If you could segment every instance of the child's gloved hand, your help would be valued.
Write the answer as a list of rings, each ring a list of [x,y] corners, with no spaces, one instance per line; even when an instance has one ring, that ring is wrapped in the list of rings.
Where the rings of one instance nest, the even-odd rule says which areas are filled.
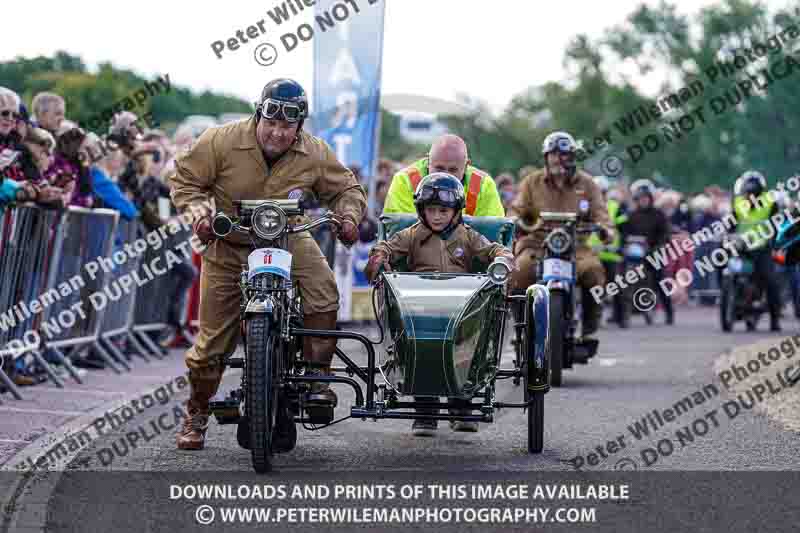
[[[392,271],[388,258],[385,254],[378,252],[371,256],[365,269],[365,273],[370,283],[374,282],[382,271],[388,272]]]

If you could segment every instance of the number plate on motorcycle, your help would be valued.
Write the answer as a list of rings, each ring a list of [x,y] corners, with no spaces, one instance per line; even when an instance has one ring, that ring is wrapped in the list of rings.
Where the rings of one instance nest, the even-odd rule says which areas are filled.
[[[645,255],[645,251],[644,247],[638,244],[631,244],[626,247],[626,253],[629,257],[638,258],[643,258]]]
[[[287,280],[290,279],[292,256],[289,252],[281,249],[267,248],[262,249],[258,249],[251,253],[248,258],[248,281],[258,274],[268,273],[277,275]]]
[[[735,273],[739,273],[743,272],[744,268],[744,264],[741,258],[731,258],[727,265],[731,272]]]
[[[558,259],[545,259],[543,267],[543,273],[545,278],[558,278],[571,279],[573,276],[573,267],[570,262]]]

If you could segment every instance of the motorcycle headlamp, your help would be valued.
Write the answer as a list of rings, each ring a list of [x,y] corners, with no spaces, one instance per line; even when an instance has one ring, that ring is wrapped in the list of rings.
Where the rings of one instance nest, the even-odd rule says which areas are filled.
[[[544,243],[553,254],[560,255],[568,251],[572,244],[572,240],[569,234],[565,230],[558,228],[549,233]]]
[[[258,237],[265,240],[274,240],[283,232],[287,224],[287,217],[283,210],[273,204],[268,203],[258,207],[253,211],[252,218],[252,227]]]
[[[232,232],[233,226],[233,221],[226,215],[222,213],[217,213],[212,221],[212,230],[215,235],[219,237],[223,238],[227,236]]]
[[[488,268],[487,273],[491,281],[497,285],[501,285],[506,283],[511,273],[511,266],[505,258],[496,258]]]

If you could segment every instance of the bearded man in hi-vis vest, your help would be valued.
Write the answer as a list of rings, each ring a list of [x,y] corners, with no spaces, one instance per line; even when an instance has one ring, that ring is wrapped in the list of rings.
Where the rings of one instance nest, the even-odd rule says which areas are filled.
[[[401,213],[416,214],[413,196],[420,181],[429,174],[443,172],[460,178],[467,194],[464,214],[472,216],[505,216],[505,211],[494,181],[490,175],[470,165],[466,145],[462,139],[454,135],[444,135],[433,142],[428,157],[418,161],[396,174],[391,183],[384,206],[384,214]]]

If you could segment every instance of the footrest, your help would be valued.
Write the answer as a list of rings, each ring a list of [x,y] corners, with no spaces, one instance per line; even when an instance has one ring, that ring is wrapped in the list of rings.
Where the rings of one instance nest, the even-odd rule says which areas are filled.
[[[238,423],[241,417],[239,400],[228,398],[227,399],[209,402],[209,409],[211,414],[213,414],[218,424],[223,425]]]
[[[574,346],[573,359],[575,363],[582,364],[587,364],[589,359],[596,355],[599,345],[599,340],[590,340],[588,341],[582,341],[576,342]]]
[[[331,423],[334,418],[334,408],[327,405],[321,405],[317,406],[306,404],[305,406],[307,417],[307,421],[312,424],[319,425],[325,425]]]

